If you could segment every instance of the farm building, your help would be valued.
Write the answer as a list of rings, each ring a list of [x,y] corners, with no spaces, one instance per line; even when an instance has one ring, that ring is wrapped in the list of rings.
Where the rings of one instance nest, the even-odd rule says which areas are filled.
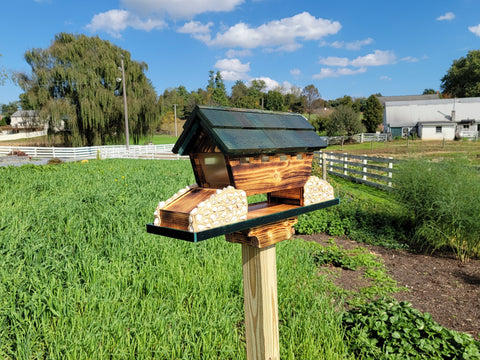
[[[480,98],[441,99],[413,100],[384,101],[384,116],[383,120],[384,132],[391,133],[392,137],[405,137],[415,133],[421,138],[425,140],[445,139],[452,140],[456,138],[473,137],[477,137],[480,130]]]
[[[25,128],[39,125],[39,118],[38,114],[39,112],[35,110],[19,110],[17,111],[11,115],[11,125],[12,127],[21,128]]]

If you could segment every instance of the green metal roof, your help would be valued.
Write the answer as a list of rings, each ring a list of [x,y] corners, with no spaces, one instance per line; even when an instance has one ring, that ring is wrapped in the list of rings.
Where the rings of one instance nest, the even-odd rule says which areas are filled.
[[[195,140],[197,132],[202,128],[206,131],[224,155],[252,155],[264,153],[280,153],[303,152],[318,150],[327,146],[326,142],[317,135],[313,126],[301,114],[215,107],[198,106],[187,121],[182,133],[172,151],[181,155],[189,154],[192,150],[192,144]]]

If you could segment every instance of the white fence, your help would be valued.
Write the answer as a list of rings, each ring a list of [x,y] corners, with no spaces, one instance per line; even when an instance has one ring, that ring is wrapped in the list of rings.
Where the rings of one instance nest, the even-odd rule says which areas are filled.
[[[6,134],[0,133],[0,141],[8,141],[22,139],[34,138],[35,137],[43,136],[47,135],[47,130],[41,130],[43,131],[29,132],[22,132],[14,134]]]
[[[85,159],[93,159],[122,158],[145,159],[172,159],[189,158],[172,153],[173,144],[165,144],[163,145],[130,145],[128,149],[124,145],[114,146],[71,147],[35,147],[13,146],[0,146],[0,156],[12,155],[18,152],[22,152],[33,158],[58,158],[78,160]]]
[[[323,176],[325,178],[327,173],[335,175],[356,182],[383,189],[391,189],[392,185],[393,165],[399,161],[392,158],[371,157],[364,155],[353,155],[328,152],[315,152],[314,159],[322,168]]]

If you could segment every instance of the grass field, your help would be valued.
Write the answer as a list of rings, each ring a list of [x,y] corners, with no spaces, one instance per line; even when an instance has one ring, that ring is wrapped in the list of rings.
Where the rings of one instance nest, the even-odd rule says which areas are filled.
[[[223,237],[194,244],[145,233],[145,224],[153,221],[153,213],[156,203],[195,181],[188,161],[104,160],[56,165],[0,168],[0,339],[0,358],[15,359],[245,359],[245,352],[241,250],[239,245],[227,243]],[[281,359],[346,359],[340,313],[337,306],[342,300],[332,298],[328,282],[317,274],[314,253],[319,251],[317,245],[294,239],[277,245],[278,285]]]

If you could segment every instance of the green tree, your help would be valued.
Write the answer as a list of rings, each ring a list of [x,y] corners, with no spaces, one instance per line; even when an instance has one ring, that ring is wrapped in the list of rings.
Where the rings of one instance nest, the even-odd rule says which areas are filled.
[[[327,136],[350,136],[355,134],[364,132],[365,128],[360,119],[360,115],[353,110],[351,106],[341,105],[336,107],[330,116],[329,122],[326,128]]]
[[[75,146],[99,145],[111,142],[121,143],[125,135],[122,81],[125,81],[128,109],[129,129],[134,142],[138,143],[140,136],[148,134],[158,120],[158,110],[156,94],[152,85],[143,72],[147,70],[147,64],[131,60],[130,53],[98,37],[90,37],[65,33],[58,33],[49,48],[28,50],[25,54],[25,59],[32,69],[32,75],[17,74],[16,80],[26,93],[28,101],[35,109],[39,109],[41,118],[50,124],[49,129],[61,126],[61,121],[65,122],[65,142]],[[119,68],[123,57],[124,63],[125,79],[121,78],[122,74]]]
[[[371,95],[367,100],[364,108],[362,121],[366,128],[366,132],[375,132],[380,124],[382,124],[383,118],[383,108],[379,100],[375,95]]]
[[[422,94],[425,95],[431,94],[435,94],[436,92],[435,90],[430,88],[428,90],[427,88],[425,89],[424,90]]]
[[[224,84],[223,79],[220,72],[218,70],[215,74],[214,71],[209,71],[209,79],[207,87],[207,92],[209,93],[211,102],[212,105],[225,106],[229,106],[229,100],[226,92],[226,88]]]
[[[3,118],[8,126],[11,122],[11,115],[17,111],[20,107],[20,105],[19,101],[13,101],[15,102],[11,102],[8,104],[2,104],[1,110]]]
[[[317,88],[312,84],[306,86],[303,90],[303,94],[305,98],[305,110],[309,117],[309,121],[311,116],[311,115],[314,111],[317,100],[321,98],[321,96]]]
[[[285,102],[285,99],[283,95],[280,91],[274,90],[269,90],[267,94],[265,100],[265,108],[266,110],[277,111],[285,111],[286,109],[284,102]]]
[[[249,101],[248,94],[249,90],[245,83],[241,80],[237,80],[235,84],[232,86],[231,91],[231,102],[234,107],[241,108],[248,108],[249,106]]]
[[[257,79],[253,79],[250,84],[249,89],[248,95],[249,99],[248,101],[249,105],[249,108],[258,109],[263,109],[264,105],[265,94],[266,84],[264,80]]]
[[[466,57],[462,57],[456,60],[454,60],[446,75],[441,78],[441,88],[443,93],[452,97],[475,97],[480,96],[480,50],[470,50]]]

